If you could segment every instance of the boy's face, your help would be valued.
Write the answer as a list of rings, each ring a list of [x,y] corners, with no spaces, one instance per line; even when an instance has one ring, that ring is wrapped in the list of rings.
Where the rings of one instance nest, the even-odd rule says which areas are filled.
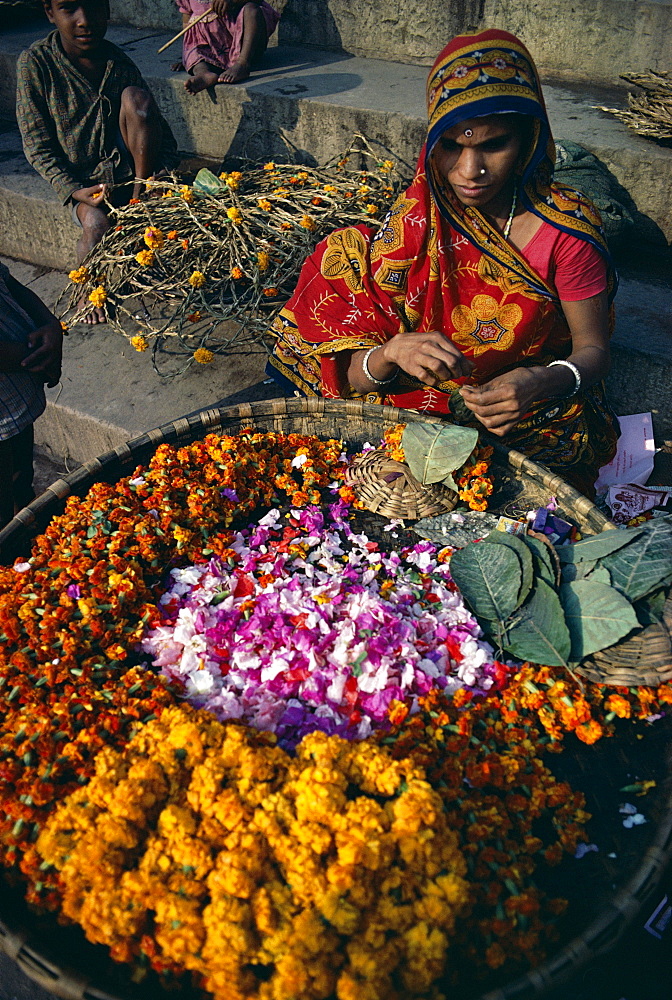
[[[80,57],[91,57],[95,54],[105,36],[109,15],[109,0],[45,0],[45,10],[50,21],[58,30],[64,49],[69,56]]]

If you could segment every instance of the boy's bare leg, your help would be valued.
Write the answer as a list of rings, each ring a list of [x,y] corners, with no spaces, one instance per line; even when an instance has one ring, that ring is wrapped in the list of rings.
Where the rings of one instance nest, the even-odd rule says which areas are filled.
[[[102,238],[111,225],[107,215],[103,210],[80,202],[77,208],[77,214],[82,226],[82,231],[77,246],[77,259],[80,264],[87,255]],[[81,321],[87,324],[93,325],[106,322],[106,317],[104,308],[92,306],[90,310]],[[84,297],[79,303],[80,307],[85,306],[88,298]]]
[[[253,3],[247,3],[243,8],[243,37],[240,54],[235,63],[219,74],[217,82],[222,83],[236,83],[249,78],[251,66],[259,60],[267,48],[268,39],[265,18],[259,6]]]
[[[217,84],[221,70],[217,67],[203,60],[194,65],[191,70],[192,76],[186,81],[184,85],[187,92],[193,95]]]
[[[159,166],[158,157],[162,140],[162,130],[159,112],[152,96],[148,91],[138,87],[126,87],[122,93],[120,117],[119,123],[122,136],[134,162],[135,177],[145,179],[151,177]],[[141,185],[136,183],[132,197],[139,197]]]

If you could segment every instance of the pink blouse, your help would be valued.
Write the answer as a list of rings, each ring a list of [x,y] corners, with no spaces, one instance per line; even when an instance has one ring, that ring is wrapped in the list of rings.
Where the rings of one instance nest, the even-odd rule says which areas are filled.
[[[521,251],[522,255],[541,277],[555,288],[561,301],[579,301],[604,292],[607,288],[607,269],[605,259],[595,247],[586,241],[558,229],[543,220],[540,228]]]

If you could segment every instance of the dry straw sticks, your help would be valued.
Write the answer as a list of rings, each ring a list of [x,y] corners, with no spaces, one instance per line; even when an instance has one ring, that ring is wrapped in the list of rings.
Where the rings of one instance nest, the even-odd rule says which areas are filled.
[[[68,324],[79,321],[92,304],[105,307],[109,322],[140,353],[152,348],[154,367],[159,374],[178,375],[194,363],[209,364],[216,354],[225,353],[237,341],[268,345],[267,333],[275,314],[293,291],[303,263],[320,239],[340,226],[381,220],[393,201],[401,182],[393,160],[384,158],[359,136],[341,158],[323,167],[257,162],[218,176],[202,169],[191,186],[174,176],[146,182],[147,194],[122,208],[110,208],[111,228],[79,268],[71,272],[64,318]]]

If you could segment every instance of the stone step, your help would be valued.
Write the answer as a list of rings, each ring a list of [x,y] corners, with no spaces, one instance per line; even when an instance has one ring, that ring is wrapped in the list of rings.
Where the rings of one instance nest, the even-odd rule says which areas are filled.
[[[670,0],[548,0],[462,0],[458,3],[448,3],[444,0],[412,0],[401,5],[398,0],[379,0],[375,3],[354,3],[350,0],[270,0],[282,13],[277,35],[280,45],[310,45],[324,49],[344,50],[359,56],[430,65],[441,48],[455,35],[466,30],[496,27],[512,31],[529,47],[542,73],[614,85],[622,72],[669,69],[672,64],[672,5]],[[176,33],[181,22],[174,0],[111,0],[112,19],[142,28],[153,27]]]
[[[323,162],[343,152],[357,131],[391,149],[396,157],[413,165],[425,136],[425,70],[421,67],[301,48],[278,47],[267,52],[264,67],[242,86],[218,86],[214,98],[205,92],[193,97],[183,89],[185,75],[170,73],[171,53],[156,54],[166,35],[125,27],[111,27],[108,35],[139,63],[163,112],[173,127],[180,149],[219,160],[226,156],[286,157],[288,142],[306,162]],[[593,106],[624,99],[622,92],[552,81],[544,89],[555,136],[580,143],[597,155],[631,196],[637,222],[634,239],[663,246],[672,238],[669,192],[672,187],[672,150],[637,136],[616,119]],[[69,210],[61,207],[49,187],[33,174],[23,158],[15,135],[8,131],[0,137],[3,146],[0,157],[0,252],[52,266],[61,266],[71,259],[75,236]],[[13,113],[16,59],[20,51],[43,33],[40,24],[7,31],[0,39],[0,115]],[[23,235],[38,231],[41,238],[33,243]]]
[[[73,467],[117,447],[126,440],[196,410],[213,406],[230,405],[279,396],[278,387],[264,379],[265,351],[257,344],[242,345],[205,366],[195,365],[184,375],[166,382],[152,368],[150,352],[138,354],[107,325],[88,327],[81,325],[72,329],[64,341],[63,376],[59,387],[47,390],[47,411],[36,423],[36,445]],[[617,301],[617,325],[613,343],[613,367],[606,384],[610,401],[619,415],[652,410],[655,433],[660,441],[672,439],[672,349],[666,317],[672,316],[672,289],[661,282],[647,280],[645,275],[634,271],[623,278]],[[4,258],[16,278],[33,289],[52,308],[66,280],[64,273]]]

